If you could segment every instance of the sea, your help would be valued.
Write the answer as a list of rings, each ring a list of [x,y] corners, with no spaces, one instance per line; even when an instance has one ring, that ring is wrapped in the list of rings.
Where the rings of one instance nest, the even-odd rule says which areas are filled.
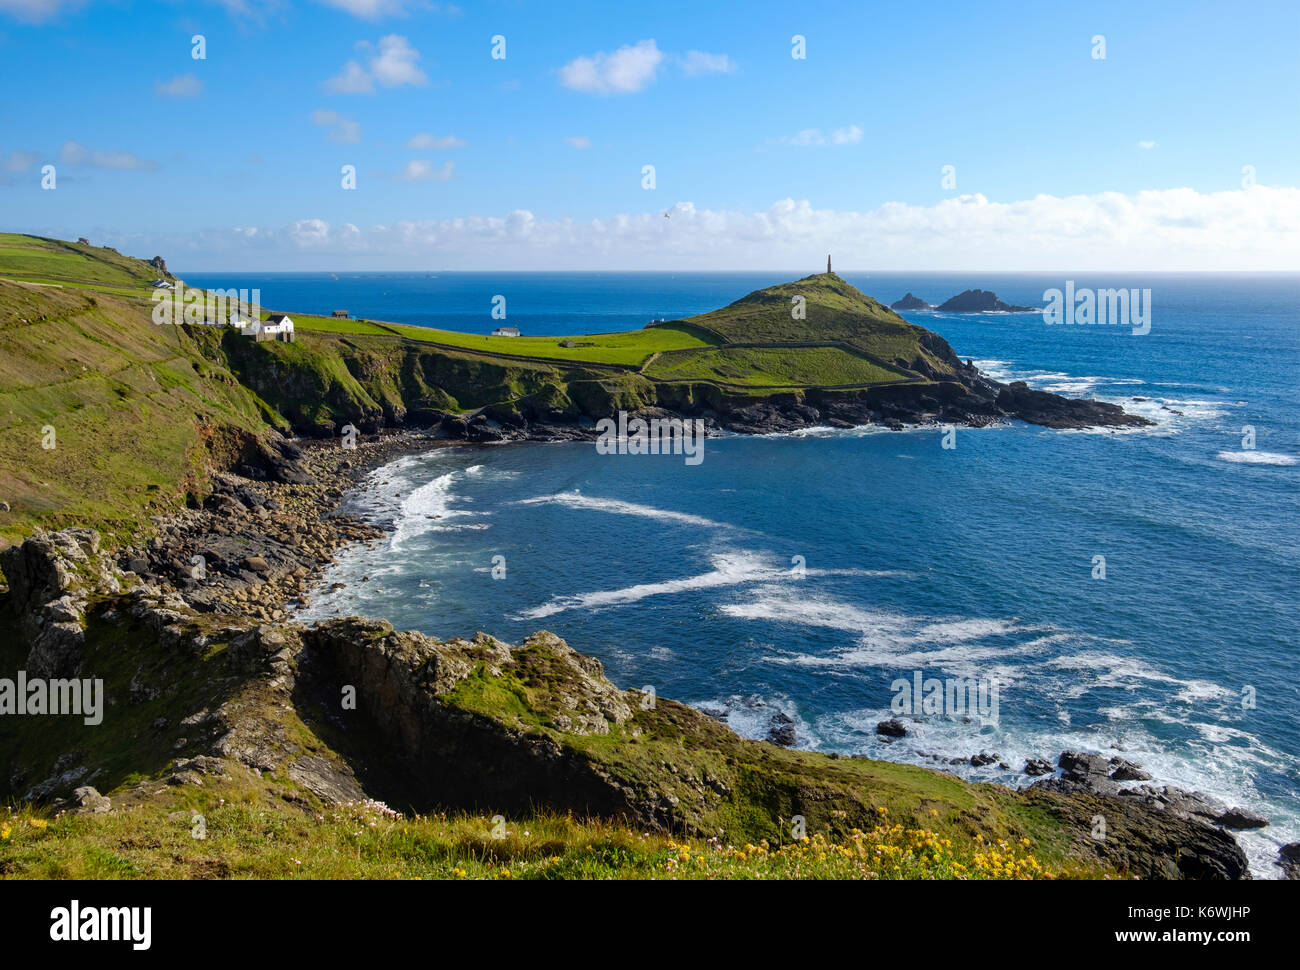
[[[1300,838],[1300,282],[1297,274],[840,273],[848,282],[887,304],[910,292],[936,305],[968,287],[992,290],[1008,303],[1042,307],[1052,287],[1150,289],[1149,333],[1122,326],[1047,325],[1041,313],[962,314],[905,312],[991,376],[1071,396],[1115,402],[1156,422],[1140,430],[1054,431],[1013,421],[982,429],[946,429],[813,428],[790,434],[709,438],[699,465],[673,455],[601,455],[591,443],[464,445],[403,458],[375,472],[348,504],[387,528],[385,539],[345,550],[302,610],[303,620],[360,613],[445,639],[485,631],[514,644],[545,628],[602,661],[613,682],[684,701],[723,718],[743,736],[766,737],[778,712],[793,720],[797,747],[941,767],[973,779],[1025,786],[1025,760],[1085,749],[1135,761],[1162,783],[1200,791],[1266,815],[1270,826],[1238,834],[1256,878],[1277,878],[1276,847]],[[702,312],[807,271],[718,273],[434,273],[186,274],[193,285],[258,287],[267,306],[486,333],[495,296],[505,296],[508,322],[531,335],[597,334]],[[910,733],[892,742],[877,734],[877,724],[893,715],[919,677],[995,685],[998,709],[903,717]],[[999,756],[984,768],[946,763],[983,752]]]

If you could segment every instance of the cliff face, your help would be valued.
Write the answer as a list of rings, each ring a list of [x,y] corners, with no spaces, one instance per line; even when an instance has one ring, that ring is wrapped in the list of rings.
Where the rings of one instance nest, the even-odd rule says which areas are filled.
[[[704,381],[654,381],[634,372],[615,374],[541,364],[489,361],[436,348],[394,341],[339,340],[303,335],[295,344],[255,343],[228,334],[208,351],[300,434],[322,437],[336,435],[349,423],[366,433],[388,428],[432,429],[452,438],[476,441],[594,438],[596,422],[620,411],[699,418],[708,424],[739,433],[764,433],[820,425],[847,427],[876,422],[890,427],[935,422],[979,426],[1013,417],[1054,427],[1139,426],[1150,423],[1109,403],[1072,399],[991,381],[960,360],[941,336],[922,330],[915,345],[921,349],[905,364],[929,380],[859,388],[795,388],[748,393]]]
[[[1045,787],[1016,792],[921,768],[797,751],[745,740],[700,711],[636,690],[621,690],[607,680],[599,663],[543,632],[514,647],[484,635],[443,642],[375,620],[345,619],[308,627],[196,612],[178,592],[135,580],[70,536],[36,536],[4,562],[39,583],[20,581],[0,608],[0,622],[20,627],[52,597],[86,596],[78,645],[64,656],[65,674],[105,680],[106,716],[93,729],[76,720],[10,718],[0,741],[0,794],[43,801],[81,793],[73,801],[106,809],[97,791],[109,792],[111,806],[166,804],[172,792],[239,784],[247,796],[297,802],[309,811],[370,797],[422,812],[460,808],[484,812],[550,811],[610,819],[640,830],[783,843],[797,817],[809,833],[834,839],[873,827],[884,815],[905,826],[938,826],[956,840],[1036,841],[1046,861],[1156,878],[1243,878],[1246,859],[1228,833],[1201,820],[1113,794]],[[2,655],[6,674],[38,659],[11,637]],[[1105,840],[1091,837],[1098,814],[1108,821]]]

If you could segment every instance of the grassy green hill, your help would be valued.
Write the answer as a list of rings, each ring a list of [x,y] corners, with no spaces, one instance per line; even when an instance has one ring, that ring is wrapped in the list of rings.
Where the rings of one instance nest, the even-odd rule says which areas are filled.
[[[833,274],[825,273],[755,291],[721,309],[687,318],[679,323],[716,333],[728,343],[756,343],[789,344],[813,341],[839,341],[874,358],[893,373],[890,378],[930,374],[945,375],[954,372],[956,361],[945,341],[923,328],[907,322],[895,312]],[[802,298],[803,319],[797,318],[798,298]],[[815,375],[818,367],[804,368]],[[773,373],[783,375],[779,365]],[[798,360],[799,353],[787,359]]]
[[[27,235],[0,232],[0,276],[76,282],[133,288],[148,284],[162,274],[145,260],[123,256],[114,249]]]
[[[206,452],[227,442],[230,431],[255,433],[283,421],[266,408],[224,368],[204,356],[199,340],[183,328],[154,326],[144,306],[132,300],[80,290],[0,280],[0,499],[11,507],[0,511],[0,544],[41,528],[88,522],[112,532],[132,533],[151,511],[176,505],[197,482]]]

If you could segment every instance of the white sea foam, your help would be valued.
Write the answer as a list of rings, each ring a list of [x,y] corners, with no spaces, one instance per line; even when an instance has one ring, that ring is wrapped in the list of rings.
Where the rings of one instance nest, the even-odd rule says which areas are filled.
[[[571,610],[628,605],[650,597],[676,594],[701,589],[719,588],[754,583],[801,582],[787,564],[774,565],[772,557],[747,551],[732,551],[713,555],[710,560],[713,568],[705,573],[614,589],[594,591],[564,596],[555,596],[548,602],[517,614],[517,619],[539,619]],[[904,577],[911,575],[905,572],[892,570],[837,569],[805,569],[805,577],[833,576]]]
[[[643,517],[712,529],[727,528],[726,524],[695,515],[617,500],[586,496],[575,490],[520,500],[515,504],[524,505],[553,504],[569,508]]]
[[[1222,451],[1217,454],[1218,459],[1226,462],[1280,466],[1292,466],[1297,464],[1297,458],[1293,456],[1277,453],[1241,450],[1243,451]]]
[[[404,499],[389,546],[392,551],[400,550],[405,542],[430,530],[436,520],[469,513],[452,509],[450,504],[454,497],[450,489],[457,476],[457,472],[447,472],[418,487]]]

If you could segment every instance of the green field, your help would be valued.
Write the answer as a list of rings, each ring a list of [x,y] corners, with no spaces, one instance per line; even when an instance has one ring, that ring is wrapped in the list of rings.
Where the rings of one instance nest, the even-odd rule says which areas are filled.
[[[839,347],[786,348],[723,347],[716,349],[660,355],[645,368],[646,376],[656,380],[677,381],[706,381],[752,386],[826,386],[876,383],[901,379],[905,375],[892,371]]]
[[[293,314],[295,325],[299,329],[323,332],[397,335],[411,340],[440,344],[470,351],[566,361],[599,363],[638,367],[650,356],[660,351],[708,347],[710,343],[697,334],[666,327],[594,335],[531,337],[497,337],[402,324],[379,324],[354,320],[342,320]],[[564,342],[574,342],[574,347],[563,346]]]

